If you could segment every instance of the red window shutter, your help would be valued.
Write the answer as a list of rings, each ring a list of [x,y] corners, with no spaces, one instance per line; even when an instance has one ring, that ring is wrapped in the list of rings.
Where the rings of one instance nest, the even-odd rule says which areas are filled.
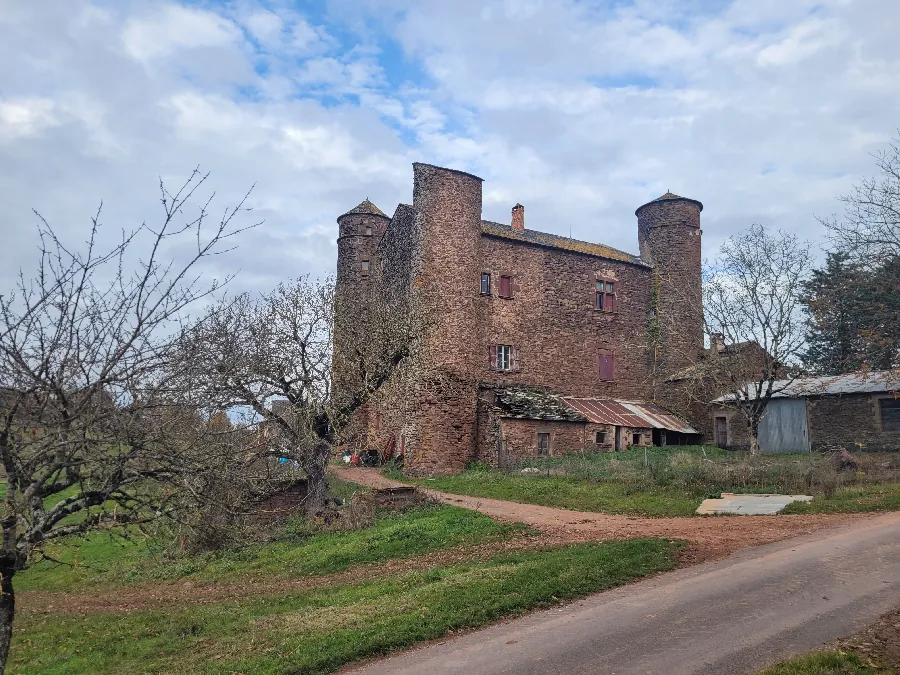
[[[611,381],[613,378],[613,371],[614,367],[613,356],[609,354],[601,354],[600,357],[599,376],[602,381]]]
[[[510,276],[500,276],[500,295],[504,297],[510,297],[511,293],[510,282]]]
[[[519,371],[519,349],[515,347],[511,348],[510,369],[514,371]]]
[[[491,345],[489,349],[489,368],[497,368],[497,360],[498,352],[497,345]]]
[[[615,378],[615,355],[613,354],[608,355],[609,363],[608,369],[609,373],[609,380],[614,382]]]

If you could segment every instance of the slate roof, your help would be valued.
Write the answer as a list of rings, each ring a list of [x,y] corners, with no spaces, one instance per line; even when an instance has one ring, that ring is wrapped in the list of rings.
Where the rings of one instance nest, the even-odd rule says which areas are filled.
[[[379,209],[376,205],[367,199],[365,199],[358,205],[344,214],[344,216],[349,215],[363,214],[376,215],[384,217],[388,217],[384,212]]]
[[[603,244],[590,243],[558,235],[530,230],[515,230],[509,225],[482,220],[482,232],[488,235],[553,248],[576,252],[647,267],[651,266],[636,256]]]
[[[666,192],[666,193],[639,207],[635,212],[637,216],[642,209],[652,203],[667,201],[676,201],[681,200],[695,203],[701,212],[703,209],[703,204],[697,200],[680,196],[669,191]]]
[[[524,419],[539,419],[561,421],[583,422],[587,421],[585,417],[570,408],[557,396],[543,389],[527,387],[511,387],[495,390],[497,398],[497,406],[503,416]]]

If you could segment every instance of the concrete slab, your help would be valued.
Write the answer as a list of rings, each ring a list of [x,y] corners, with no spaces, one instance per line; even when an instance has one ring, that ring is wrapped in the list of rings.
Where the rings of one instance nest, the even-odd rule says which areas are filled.
[[[777,513],[793,502],[810,502],[814,497],[806,495],[748,494],[721,493],[721,499],[705,499],[695,512],[698,514],[710,515],[721,514],[754,515],[771,515]]]

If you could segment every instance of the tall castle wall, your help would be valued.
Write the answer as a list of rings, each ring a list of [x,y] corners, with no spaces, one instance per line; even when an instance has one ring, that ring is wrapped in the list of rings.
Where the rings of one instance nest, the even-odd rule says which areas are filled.
[[[476,305],[481,254],[482,179],[463,172],[417,163],[414,167],[414,206],[417,230],[421,237],[421,271],[413,282],[414,292],[432,320],[426,337],[423,373],[420,384],[418,412],[416,422],[417,438],[406,447],[405,470],[412,474],[434,474],[460,471],[474,455],[476,426],[477,366],[477,340],[472,338],[479,324]]]
[[[645,398],[648,394],[648,374],[645,359],[647,340],[645,327],[651,292],[651,268],[572,252],[522,244],[505,239],[485,236],[482,241],[482,271],[490,273],[493,287],[490,295],[479,296],[478,302],[482,315],[478,334],[482,380],[544,386],[570,395],[621,398]],[[498,343],[511,345],[518,350],[517,371],[499,373],[489,362],[489,345]],[[616,306],[614,312],[604,312],[596,308],[596,284],[599,279],[616,283]],[[615,371],[612,381],[601,380],[598,358],[602,350],[615,354]],[[513,298],[499,296],[498,285],[501,274],[513,277]]]

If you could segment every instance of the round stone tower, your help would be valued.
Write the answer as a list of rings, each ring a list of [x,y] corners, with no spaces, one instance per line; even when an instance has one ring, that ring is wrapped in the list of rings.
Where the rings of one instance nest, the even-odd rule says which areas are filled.
[[[702,273],[700,216],[703,206],[699,201],[668,193],[638,208],[635,213],[638,219],[638,235],[641,258],[654,266],[652,306],[648,320],[651,364],[655,373],[663,379],[694,363],[697,359],[703,347]]]
[[[424,306],[433,318],[426,342],[427,363],[420,400],[419,436],[414,446],[408,445],[405,470],[413,474],[440,474],[461,471],[474,455],[475,443],[477,387],[477,358],[479,354],[477,298],[480,294],[482,179],[465,172],[414,162],[414,206],[417,230],[421,238],[418,268],[413,282]]]
[[[337,271],[335,286],[336,311],[351,315],[356,312],[363,311],[356,299],[365,297],[360,291],[372,282],[379,261],[376,256],[379,243],[390,222],[390,218],[367,199],[354,208],[338,217],[337,222],[339,226]],[[342,346],[347,337],[341,333],[342,321],[335,321],[334,350],[332,365],[334,390],[336,395],[354,384],[348,379],[352,371],[341,362]],[[360,415],[358,421],[362,425],[366,415]]]
[[[353,288],[355,284],[366,283],[375,266],[375,257],[378,245],[391,219],[367,199],[354,208],[338,217],[339,233],[338,240],[337,293]]]

